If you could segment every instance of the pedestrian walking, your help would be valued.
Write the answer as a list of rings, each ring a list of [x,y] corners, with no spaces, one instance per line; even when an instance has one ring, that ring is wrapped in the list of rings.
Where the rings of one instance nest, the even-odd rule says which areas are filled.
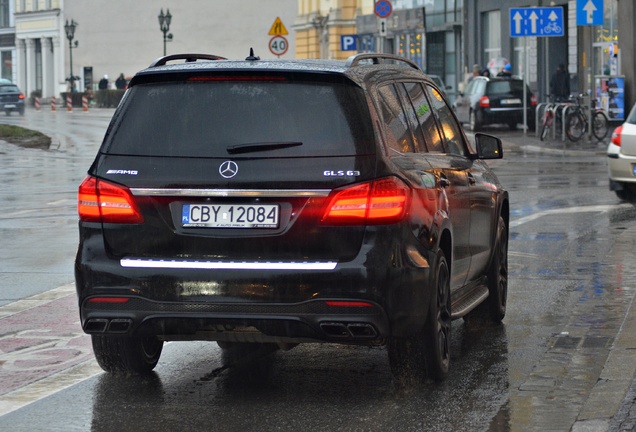
[[[127,81],[125,78],[123,73],[122,72],[115,82],[115,84],[116,88],[121,90],[126,89],[127,85]]]
[[[108,75],[105,74],[98,84],[98,89],[100,90],[104,90],[108,89],[109,82],[108,79]]]
[[[559,64],[556,71],[553,75],[551,79],[550,86],[550,93],[552,97],[554,102],[558,102],[565,101],[569,98],[570,94],[570,80],[568,72],[565,69],[565,64]]]
[[[497,77],[499,77],[510,78],[512,75],[512,67],[510,63],[507,63],[503,68],[497,75]]]

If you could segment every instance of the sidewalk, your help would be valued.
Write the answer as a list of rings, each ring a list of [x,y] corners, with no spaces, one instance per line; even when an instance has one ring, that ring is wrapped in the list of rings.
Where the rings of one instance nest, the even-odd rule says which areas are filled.
[[[574,432],[636,431],[636,309],[632,303],[626,314],[598,381],[588,396],[587,400],[579,413],[577,420],[570,430]],[[482,132],[497,136],[502,139],[504,146],[504,159],[506,152],[532,152],[559,155],[605,155],[613,131],[622,122],[612,122],[608,135],[602,142],[590,141],[586,135],[579,142],[563,141],[557,138],[541,141],[534,131],[524,132],[520,129],[514,132],[504,128],[490,128]]]
[[[593,153],[604,155],[610,141],[611,135],[615,128],[622,123],[610,123],[610,127],[607,135],[603,141],[599,142],[593,137],[591,141],[586,133],[578,142],[572,142],[567,139],[563,141],[558,137],[553,139],[550,137],[542,142],[533,130],[524,133],[520,126],[517,131],[511,131],[507,128],[488,128],[481,132],[494,135],[502,139],[504,146],[504,158],[506,149],[514,151],[519,150],[530,152],[548,153],[558,155],[584,153],[586,154]]]

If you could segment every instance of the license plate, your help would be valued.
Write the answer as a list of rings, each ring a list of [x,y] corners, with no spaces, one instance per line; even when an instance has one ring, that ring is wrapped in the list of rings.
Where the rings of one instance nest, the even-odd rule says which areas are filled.
[[[230,205],[184,204],[182,208],[182,227],[189,227],[220,228],[277,228],[279,224],[279,205]]]
[[[521,104],[521,99],[517,99],[519,98],[515,99],[502,99],[501,102],[502,105],[508,105],[517,104]]]
[[[4,107],[6,109],[12,108],[16,108],[16,105],[14,104],[5,104]]]

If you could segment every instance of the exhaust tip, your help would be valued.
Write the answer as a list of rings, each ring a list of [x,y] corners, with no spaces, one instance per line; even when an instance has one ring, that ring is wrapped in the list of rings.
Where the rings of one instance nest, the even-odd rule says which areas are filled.
[[[348,338],[375,338],[379,335],[373,325],[366,323],[348,323],[330,322],[320,323],[320,327],[329,337]]]
[[[326,323],[320,323],[320,327],[328,336],[335,337],[349,337],[350,335],[345,324],[332,322],[328,322]]]
[[[108,327],[108,331],[114,333],[124,333],[128,331],[132,323],[132,320],[128,319],[112,319]]]
[[[84,326],[84,331],[87,333],[103,333],[106,329],[109,321],[106,319],[89,319]]]

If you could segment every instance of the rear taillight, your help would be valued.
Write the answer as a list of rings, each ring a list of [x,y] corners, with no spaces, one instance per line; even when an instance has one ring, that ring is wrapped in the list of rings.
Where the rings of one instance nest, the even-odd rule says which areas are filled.
[[[482,96],[479,101],[480,106],[486,108],[490,107],[490,101],[488,96]]]
[[[25,97],[23,93],[20,93],[18,97],[20,99],[25,99]]]
[[[88,298],[88,303],[127,303],[130,299],[131,298],[125,297],[93,297],[89,299]]]
[[[611,139],[612,144],[616,145],[617,146],[621,146],[621,137],[623,126],[621,125],[616,128],[612,134]]]
[[[344,225],[387,224],[399,222],[405,215],[408,207],[410,192],[409,187],[398,178],[392,177],[354,185],[336,191],[333,195],[321,221],[325,224]]]
[[[532,95],[530,100],[531,106],[536,106],[538,104],[538,100],[536,96],[534,95]]]
[[[87,222],[122,223],[130,224],[143,223],[143,218],[136,205],[133,197],[128,188],[101,180],[89,176],[84,179],[79,188],[78,197],[78,212],[81,220]]]

